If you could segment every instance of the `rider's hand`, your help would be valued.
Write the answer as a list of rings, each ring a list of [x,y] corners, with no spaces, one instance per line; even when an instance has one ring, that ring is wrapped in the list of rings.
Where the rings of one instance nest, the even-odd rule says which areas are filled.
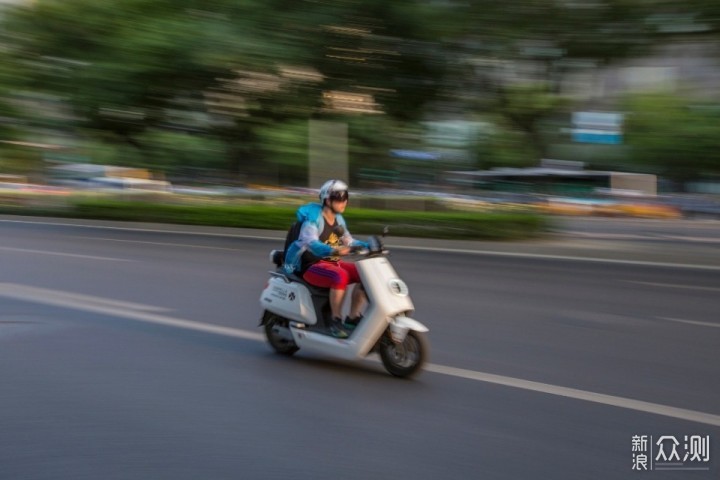
[[[348,246],[344,246],[340,247],[336,247],[334,251],[335,254],[340,256],[344,256],[350,254],[351,250],[352,249]]]

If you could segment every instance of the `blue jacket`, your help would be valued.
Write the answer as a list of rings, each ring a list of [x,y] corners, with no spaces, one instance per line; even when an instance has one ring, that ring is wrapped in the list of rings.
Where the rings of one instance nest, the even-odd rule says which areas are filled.
[[[299,234],[299,238],[288,247],[288,251],[285,254],[285,263],[283,267],[284,271],[289,274],[300,271],[301,266],[301,258],[303,253],[308,250],[314,255],[320,257],[330,256],[333,252],[333,248],[319,240],[319,236],[323,231],[325,226],[325,222],[322,212],[322,205],[315,203],[310,203],[300,207],[296,213],[297,220],[303,223]],[[367,243],[354,239],[347,229],[345,221],[341,214],[336,214],[337,224],[344,228],[344,233],[341,239],[341,243],[346,246],[363,246],[367,247]]]

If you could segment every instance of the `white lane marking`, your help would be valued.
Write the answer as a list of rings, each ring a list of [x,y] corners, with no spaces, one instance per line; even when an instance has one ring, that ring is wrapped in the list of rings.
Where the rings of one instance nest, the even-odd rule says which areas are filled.
[[[628,260],[570,256],[564,255],[538,254],[514,252],[502,252],[481,250],[432,247],[402,246],[390,246],[389,249],[412,250],[445,253],[456,253],[507,257],[516,258],[529,258],[555,260],[562,260],[579,261],[593,263],[602,263],[628,265],[691,269],[715,271],[720,271],[720,266],[709,265],[689,264]]]
[[[430,364],[426,366],[426,370],[456,377],[490,383],[585,401],[669,417],[716,426],[720,426],[720,415],[717,415],[631,399],[537,382],[469,370]]]
[[[283,241],[285,234],[267,235],[252,235],[240,233],[199,231],[183,230],[171,227],[183,227],[179,225],[168,224],[168,229],[142,227],[120,226],[115,226],[96,224],[90,224],[44,221],[18,220],[0,219],[0,223],[8,223],[27,224],[68,227],[91,229],[153,233],[176,234],[194,236],[222,237],[255,239],[264,240]],[[230,229],[233,227],[225,227]]]
[[[18,248],[0,246],[0,250],[22,253],[68,257],[95,260],[109,261],[124,262],[133,262],[134,260],[89,255],[58,252],[49,251]]]
[[[494,384],[627,409],[716,426],[720,426],[720,415],[712,414],[626,398],[509,377],[487,373],[434,364],[429,364],[424,368],[430,372],[471,380]],[[263,342],[265,338],[261,333],[179,319],[167,316],[119,308],[115,301],[94,296],[92,303],[80,302],[78,295],[60,291],[53,291],[53,295],[47,295],[48,290],[11,283],[0,283],[0,296],[42,304],[57,306],[167,326]]]
[[[89,307],[95,306],[102,307],[108,307],[126,310],[154,312],[166,312],[171,310],[167,308],[94,296],[31,286],[8,283],[0,283],[0,296],[5,292],[19,299],[36,299],[35,302],[39,299],[43,299],[43,302],[59,301],[64,304],[83,305]]]
[[[646,239],[651,238],[644,235],[638,234],[613,233],[593,232],[569,231],[565,231],[564,234],[571,236],[584,238],[597,239],[624,240],[633,240]]]
[[[661,237],[662,238],[674,240],[680,240],[693,242],[708,243],[720,243],[720,239],[716,238],[708,237],[697,237],[683,236],[667,234],[662,234]]]
[[[716,291],[720,292],[720,288],[714,287],[695,286],[691,285],[679,284],[671,284],[654,282],[638,281],[628,280],[624,280],[624,282],[629,283],[642,285],[662,287],[681,289],[697,290],[702,291]]]
[[[221,250],[237,252],[242,251],[241,249],[237,249],[222,247],[215,247],[199,245],[186,244],[163,242],[157,242],[134,240],[118,239],[99,237],[75,236],[71,236],[68,238],[73,238],[85,240],[95,240],[109,242],[141,244],[160,246],[165,246],[187,248],[195,248],[213,250]]]
[[[55,290],[51,290],[10,283],[0,283],[0,296],[36,303],[84,311],[167,326],[210,333],[239,338],[255,340],[263,340],[264,338],[260,333],[247,331],[175,318],[140,310],[149,310],[154,307],[140,306],[139,310],[128,308],[131,304],[98,297],[93,297]]]
[[[712,243],[720,243],[720,239],[711,237],[705,237],[682,235],[668,234],[660,232],[643,234],[621,233],[588,232],[572,231],[563,231],[565,235],[581,238],[608,240],[676,240],[689,242]]]
[[[691,269],[713,271],[720,271],[720,266],[661,262],[641,261],[558,255],[514,252],[501,252],[489,250],[483,250],[414,246],[388,245],[390,249],[422,251],[444,253],[458,253],[476,255],[509,257],[514,258],[530,258],[551,260],[580,261],[592,263],[605,263],[612,264]],[[268,235],[254,235],[239,233],[223,233],[200,231],[193,231],[177,229],[157,229],[123,226],[92,225],[75,223],[52,222],[21,220],[0,219],[0,222],[26,224],[35,224],[83,228],[156,233],[164,233],[216,237],[243,238],[247,239],[276,241],[284,239],[284,234]]]
[[[686,324],[700,326],[716,328],[720,328],[720,323],[715,323],[699,321],[681,319],[665,317],[655,317],[661,320],[673,322]]]

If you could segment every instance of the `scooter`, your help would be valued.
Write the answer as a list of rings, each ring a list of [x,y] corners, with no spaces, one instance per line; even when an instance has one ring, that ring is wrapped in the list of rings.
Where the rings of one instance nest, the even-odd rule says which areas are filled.
[[[347,338],[342,339],[332,336],[329,329],[330,319],[329,290],[311,285],[295,274],[286,274],[282,268],[284,251],[273,250],[269,256],[278,269],[269,272],[270,277],[260,297],[260,302],[264,312],[260,322],[270,345],[279,355],[291,356],[299,350],[304,349],[345,360],[360,360],[372,353],[379,353],[383,365],[388,372],[397,377],[408,377],[417,373],[428,357],[427,327],[410,317],[414,311],[408,288],[393,268],[388,258],[389,253],[378,237],[370,237],[369,248],[353,250],[362,284],[352,288],[364,288],[368,299],[368,306],[361,321]]]

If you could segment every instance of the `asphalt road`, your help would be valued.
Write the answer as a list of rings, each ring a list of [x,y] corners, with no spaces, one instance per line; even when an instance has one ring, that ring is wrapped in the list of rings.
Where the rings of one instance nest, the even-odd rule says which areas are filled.
[[[720,257],[714,228],[692,236],[680,225],[678,238],[608,238],[602,231],[578,237],[579,225],[549,241],[527,243],[425,242],[390,238],[393,265],[410,287],[418,319],[430,327],[431,362],[417,380],[405,381],[388,376],[376,361],[340,364],[302,352],[290,359],[275,356],[260,337],[258,297],[270,265],[266,253],[282,241],[280,233],[120,224],[0,218],[0,380],[0,479],[229,479],[310,478],[523,479],[719,478],[720,472],[720,302]],[[631,467],[645,453],[651,473],[634,472]],[[677,455],[696,459],[679,462],[672,458],[670,439],[678,440]],[[646,450],[633,451],[633,437],[644,438]]]

